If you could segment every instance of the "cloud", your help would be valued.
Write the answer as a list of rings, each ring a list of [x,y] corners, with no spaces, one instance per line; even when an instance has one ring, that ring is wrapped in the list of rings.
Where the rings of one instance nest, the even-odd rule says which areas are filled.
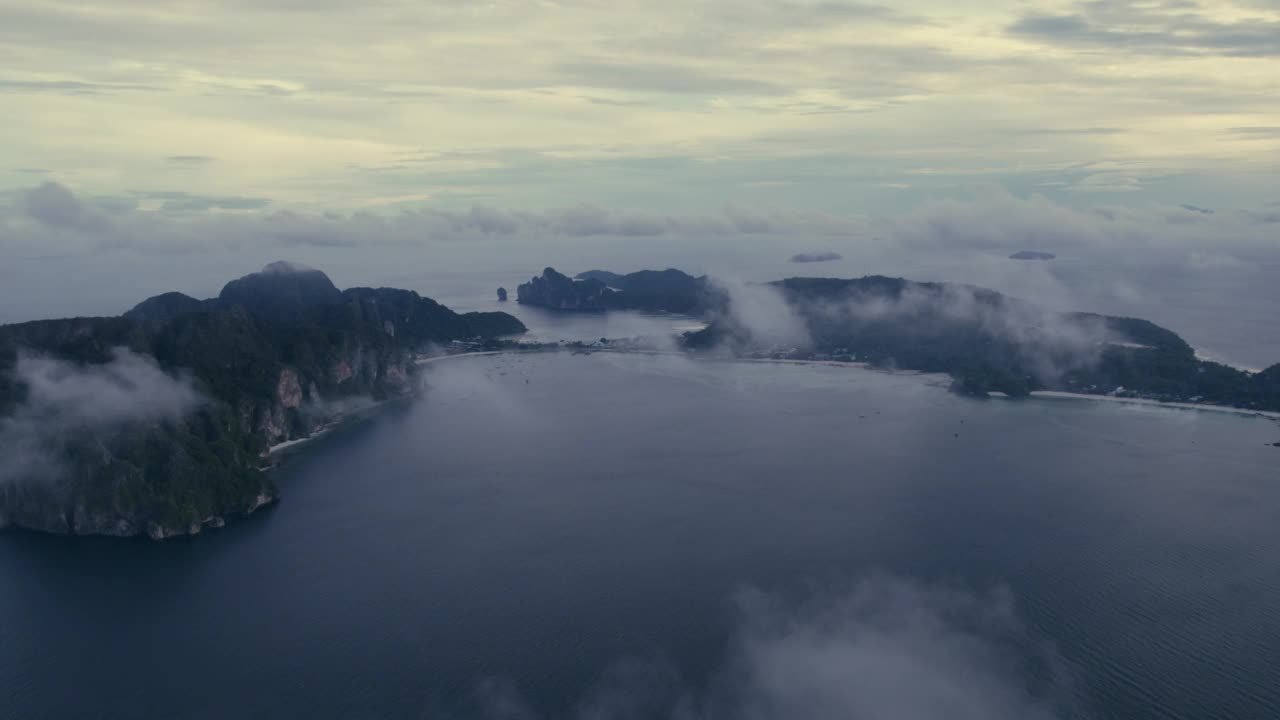
[[[1065,128],[1043,127],[1041,128],[1026,128],[1014,131],[1020,134],[1031,135],[1112,135],[1126,132],[1124,128],[1112,127],[1095,127]]]
[[[906,247],[1006,251],[1027,249],[1051,252],[1072,249],[1147,251],[1155,256],[1212,250],[1256,254],[1275,252],[1273,216],[1265,211],[1219,210],[1209,213],[1194,205],[1102,206],[1083,208],[1060,204],[1040,195],[1021,197],[996,189],[966,201],[950,199],[930,202],[911,212],[886,222],[892,239]]]
[[[600,680],[568,715],[576,720],[790,720],[796,718],[838,718],[850,720],[1051,720],[1078,715],[1069,671],[1057,653],[1020,622],[1012,597],[1003,589],[980,593],[879,575],[841,587],[818,588],[798,599],[748,589],[737,597],[735,626],[719,669],[704,688],[690,689],[670,662],[623,659],[603,672]],[[478,684],[454,718],[534,720],[540,716],[511,683],[491,679]]]
[[[1280,139],[1280,126],[1243,126],[1229,128],[1229,132],[1235,135],[1241,136],[1245,139]]]
[[[517,239],[572,238],[722,237],[763,234],[855,235],[868,227],[865,219],[811,211],[726,207],[705,213],[681,215],[615,209],[589,204],[541,210],[508,210],[479,205],[466,210],[446,210],[429,206],[392,213],[313,214],[287,211],[228,214],[209,211],[262,211],[271,204],[270,198],[202,195],[180,191],[138,191],[129,198],[92,199],[94,205],[110,200],[110,216],[82,200],[63,185],[52,181],[20,193],[17,208],[0,208],[0,248],[38,248],[46,252],[81,252],[95,248],[186,252],[265,245],[333,247],[512,237]],[[158,211],[145,211],[136,207],[138,201],[159,202]]]
[[[52,181],[47,181],[39,186],[21,193],[19,197],[19,207],[29,217],[49,227],[72,229],[88,232],[98,232],[106,229],[108,223],[104,216],[88,207],[64,186]]]
[[[216,158],[200,155],[174,155],[166,157],[166,161],[178,165],[201,165],[213,162]]]
[[[885,323],[898,327],[940,328],[943,338],[970,331],[982,339],[1008,343],[1016,355],[1041,379],[1047,381],[1059,378],[1068,370],[1092,366],[1097,363],[1106,343],[1128,339],[1112,336],[1101,318],[1067,316],[1036,304],[1009,297],[997,299],[990,291],[966,285],[947,284],[938,289],[917,285],[911,286],[898,296],[876,296],[851,299],[846,303],[825,304],[807,308],[806,315],[815,315],[844,327],[864,327],[868,324]]]
[[[1078,13],[1059,15],[1027,15],[1008,27],[1010,34],[1030,37],[1056,44],[1092,46],[1154,54],[1175,55],[1203,54],[1248,57],[1270,57],[1280,55],[1280,21],[1255,17],[1233,21],[1216,19],[1212,11],[1194,3],[1083,2],[1077,4]]]
[[[1238,0],[1209,3],[1067,2],[1052,15],[1009,16],[1024,10],[986,2],[957,17],[940,5],[776,0],[700,4],[661,0],[630,6],[624,16],[598,2],[578,0],[539,5],[380,2],[376,4],[193,2],[181,12],[162,12],[144,0],[116,0],[108,13],[93,3],[13,2],[0,9],[0,36],[10,51],[0,91],[25,93],[5,117],[11,131],[0,143],[12,164],[44,167],[102,193],[120,185],[162,187],[182,163],[145,160],[193,154],[219,158],[202,166],[200,193],[216,197],[273,197],[273,205],[349,210],[397,196],[488,197],[508,206],[559,206],[642,196],[649,207],[756,202],[766,192],[744,193],[742,182],[789,182],[791,199],[836,211],[851,205],[836,196],[849,187],[887,187],[921,165],[953,164],[1017,177],[1092,156],[1150,161],[1184,173],[1207,168],[1264,185],[1276,174],[1252,143],[1214,142],[1232,126],[1263,126],[1275,119],[1276,99],[1269,91],[1277,23],[1275,8]],[[473,153],[470,162],[410,168],[394,159],[417,148],[439,156]],[[685,163],[661,175],[637,173],[626,159],[675,157]],[[883,196],[869,192],[855,209],[878,209]],[[908,193],[928,198],[937,188],[915,186]],[[348,168],[400,168],[393,172],[353,172]],[[546,43],[548,37],[573,37],[572,44]]]
[[[161,204],[161,209],[165,211],[184,212],[198,212],[214,209],[237,210],[257,210],[267,207],[272,201],[268,198],[232,196],[228,197],[200,196],[188,196],[179,198],[167,199]]]
[[[98,365],[81,365],[20,350],[10,379],[24,390],[21,401],[12,413],[0,419],[0,446],[6,461],[0,464],[0,481],[44,480],[59,476],[63,469],[59,449],[67,438],[108,434],[134,425],[178,420],[204,402],[188,377],[176,377],[163,371],[152,358],[116,347],[111,361]]]
[[[982,596],[958,590],[924,586],[907,580],[883,577],[861,581],[845,593],[822,593],[795,604],[753,591],[740,599],[740,625],[728,667],[708,705],[708,717],[753,720],[812,717],[978,720],[1046,720],[1058,716],[1055,709],[1064,680],[1051,650],[1037,646],[1018,621],[1009,595],[998,590]],[[1028,680],[1032,670],[1048,668],[1053,680],[1041,695]]]
[[[745,282],[730,278],[716,278],[713,282],[728,298],[728,315],[718,320],[729,324],[730,336],[758,347],[769,348],[773,347],[804,348],[812,343],[804,318],[792,304],[788,303],[781,291],[772,285]]]
[[[799,253],[791,256],[788,261],[792,263],[814,263],[834,261],[844,259],[841,254],[834,252],[818,252],[814,253]]]
[[[270,198],[234,196],[216,196],[195,194],[181,191],[138,191],[133,194],[138,198],[161,201],[160,210],[170,212],[199,212],[216,209],[235,210],[260,210],[271,204]],[[199,158],[195,156],[181,156],[183,164],[196,164],[207,162],[209,158]]]
[[[157,88],[136,84],[122,84],[102,83],[62,80],[21,81],[0,79],[0,93],[59,93],[83,95],[88,94],[99,94],[134,91],[156,91]]]
[[[560,64],[556,69],[564,78],[567,85],[625,90],[682,94],[689,93],[734,94],[786,94],[786,88],[755,78],[740,75],[712,73],[677,64],[595,61],[577,61]]]

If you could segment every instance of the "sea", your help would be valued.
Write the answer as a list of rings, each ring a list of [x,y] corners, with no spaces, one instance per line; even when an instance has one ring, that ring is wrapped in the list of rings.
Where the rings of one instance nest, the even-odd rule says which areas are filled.
[[[0,533],[0,719],[265,718],[676,720],[850,718],[857,720],[1280,718],[1280,461],[1280,423],[1253,416],[1074,399],[976,400],[954,396],[938,376],[794,363],[699,361],[678,356],[564,352],[456,357],[425,366],[422,399],[313,442],[278,470],[283,499],[255,516],[197,537],[163,542]],[[673,316],[591,316],[565,321],[529,310],[521,315],[537,334],[587,338],[689,323]]]

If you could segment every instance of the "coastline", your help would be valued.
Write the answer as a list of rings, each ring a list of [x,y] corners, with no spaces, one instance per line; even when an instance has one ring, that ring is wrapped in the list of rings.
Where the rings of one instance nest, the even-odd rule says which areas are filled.
[[[457,353],[451,354],[432,356],[418,358],[414,360],[414,364],[419,366],[450,359],[462,357],[470,357],[489,356],[503,354],[513,354],[523,352],[531,352],[528,350],[521,350],[517,349],[507,350],[497,350]]]
[[[264,459],[270,459],[292,448],[297,448],[310,442],[324,437],[334,430],[372,414],[391,401],[383,401],[349,415],[339,417],[329,422],[306,437],[287,440],[268,447]],[[453,358],[486,356],[529,351],[509,350],[469,352],[419,358],[414,360],[414,364],[419,366]]]
[[[876,368],[865,362],[847,362],[832,360],[818,360],[732,357],[700,358],[678,350],[628,350],[603,347],[589,349],[588,354],[599,352],[603,353],[686,357],[695,361],[785,364],[853,368],[873,372],[933,379],[950,379],[946,373],[934,373],[912,370],[895,370]],[[1054,400],[1076,400],[1108,402],[1184,410],[1218,412],[1247,416],[1260,417],[1280,421],[1280,412],[1201,403],[1175,402],[1164,402],[1152,399],[1119,397],[1104,395],[1045,390],[1031,392],[1029,397]],[[462,353],[425,358],[415,361],[420,365],[453,358],[513,354],[525,352],[556,352],[558,347],[532,350],[504,350]],[[1010,399],[1005,393],[990,393],[991,399]]]
[[[1034,391],[1029,394],[1033,398],[1067,400],[1079,400],[1096,401],[1186,410],[1218,412],[1280,420],[1280,412],[1198,403],[1176,402],[1166,402],[1142,398],[1131,398],[1059,391]]]
[[[846,362],[831,360],[819,360],[729,357],[715,358],[699,358],[677,350],[626,350],[603,347],[589,349],[588,354],[599,352],[603,353],[686,357],[695,361],[713,361],[743,363],[761,363],[837,367],[925,378],[949,378],[945,373],[929,373],[911,370],[892,370],[876,368],[864,362]],[[1185,410],[1217,412],[1266,418],[1280,421],[1280,412],[1199,403],[1167,402],[1142,398],[1131,398],[1092,394],[1045,390],[1031,392],[1029,397],[1038,399],[1096,401]],[[277,459],[278,455],[325,436],[333,430],[378,408],[385,403],[381,403],[352,417],[340,418],[307,437],[288,440],[269,447],[264,459]],[[418,358],[413,361],[416,366],[423,366],[452,359],[526,353],[559,352],[561,348],[549,347],[533,349],[509,349],[456,353]],[[990,394],[993,399],[1010,399],[1002,393]]]

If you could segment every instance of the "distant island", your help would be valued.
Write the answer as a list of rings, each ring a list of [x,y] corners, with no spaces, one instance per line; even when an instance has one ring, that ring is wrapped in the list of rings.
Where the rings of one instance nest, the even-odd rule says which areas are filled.
[[[1033,261],[1046,261],[1056,259],[1056,255],[1046,252],[1025,250],[1016,252],[1008,256],[1009,259]]]
[[[843,260],[843,256],[835,252],[819,252],[817,253],[799,253],[791,256],[788,261],[792,263],[816,263]]]
[[[174,291],[150,298],[119,317],[84,317],[0,326],[0,440],[7,463],[0,471],[0,524],[62,534],[168,537],[195,533],[273,502],[279,492],[266,469],[270,447],[311,435],[359,409],[415,393],[415,355],[428,347],[454,342],[495,343],[499,337],[525,332],[524,325],[507,313],[457,313],[412,291],[386,288],[337,289],[322,271],[279,261],[227,284],[217,298],[201,300]]]
[[[518,290],[520,302],[566,311],[605,311],[614,309],[683,312],[705,319],[707,327],[681,337],[682,348],[690,352],[727,354],[737,357],[859,362],[881,367],[950,374],[956,392],[980,398],[996,392],[1017,398],[1041,390],[1140,398],[1168,402],[1207,403],[1251,410],[1280,411],[1280,363],[1256,374],[1197,358],[1192,347],[1174,332],[1145,320],[1083,313],[1057,313],[993,291],[965,285],[917,282],[875,275],[856,279],[793,278],[758,286],[774,294],[807,340],[780,344],[752,321],[749,310],[734,305],[732,295],[705,277],[695,277],[673,270],[616,275],[598,270],[575,281],[549,268]]]
[[[656,271],[647,270],[623,275],[597,270],[580,273],[575,280],[547,267],[542,273],[517,287],[517,303],[557,310],[581,312],[600,312],[610,310],[633,310],[699,315],[723,304],[721,294],[707,277],[694,277],[675,269]]]

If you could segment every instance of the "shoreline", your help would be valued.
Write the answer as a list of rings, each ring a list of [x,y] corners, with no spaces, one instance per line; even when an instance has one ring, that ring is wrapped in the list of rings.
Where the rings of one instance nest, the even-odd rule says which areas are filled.
[[[626,355],[680,356],[696,361],[787,364],[852,368],[878,373],[926,378],[951,378],[947,373],[934,373],[912,370],[893,370],[877,368],[863,362],[847,362],[832,360],[819,360],[727,357],[711,358],[700,358],[678,350],[628,350],[608,348],[592,348],[585,354],[606,353]],[[1043,390],[1031,392],[1028,397],[1051,400],[1072,400],[1095,401],[1138,405],[1183,410],[1217,412],[1265,418],[1280,421],[1280,411],[1257,410],[1230,406],[1183,402],[1164,402],[1152,399],[1120,397],[1062,391]],[[504,350],[461,353],[426,358],[415,361],[418,365],[454,358],[537,352],[558,352],[558,347],[530,350]],[[990,394],[991,399],[1010,399],[1005,393]]]
[[[1280,420],[1280,411],[1270,411],[1211,404],[1182,402],[1166,402],[1143,398],[1131,398],[1060,391],[1032,391],[1029,397],[1043,399],[1095,401],[1185,410],[1218,412]]]
[[[732,357],[700,358],[678,350],[628,350],[608,348],[592,348],[584,354],[605,353],[624,355],[639,355],[684,357],[697,362],[764,363],[851,368],[870,372],[930,379],[950,378],[946,373],[930,373],[912,370],[892,370],[873,367],[866,362],[845,362],[833,360],[818,360]],[[1265,418],[1280,421],[1280,411],[1258,410],[1200,403],[1166,402],[1143,398],[1130,398],[1091,394],[1044,390],[1031,392],[1029,396],[1033,399],[1095,401],[1183,410],[1216,412]],[[456,353],[418,358],[413,361],[417,367],[453,359],[531,353],[550,353],[564,351],[559,346],[527,349],[511,349]],[[357,417],[339,419],[307,437],[289,440],[270,446],[263,458],[274,461],[280,454],[325,436]],[[991,399],[1011,399],[1002,393],[990,394]],[[364,411],[374,411],[384,403]]]
[[[497,350],[457,353],[415,358],[413,364],[419,366],[450,359],[462,357],[472,357],[489,356],[503,354],[515,354],[523,352],[530,352],[530,350],[511,349],[513,350]]]
[[[333,418],[306,437],[287,440],[268,447],[262,458],[268,461],[274,461],[276,456],[293,448],[299,447],[311,441],[325,437],[333,432],[370,418],[398,401],[412,398],[398,397],[393,397],[380,401],[376,401],[371,405],[351,411]],[[267,470],[271,469],[275,465],[269,464],[260,469]]]

